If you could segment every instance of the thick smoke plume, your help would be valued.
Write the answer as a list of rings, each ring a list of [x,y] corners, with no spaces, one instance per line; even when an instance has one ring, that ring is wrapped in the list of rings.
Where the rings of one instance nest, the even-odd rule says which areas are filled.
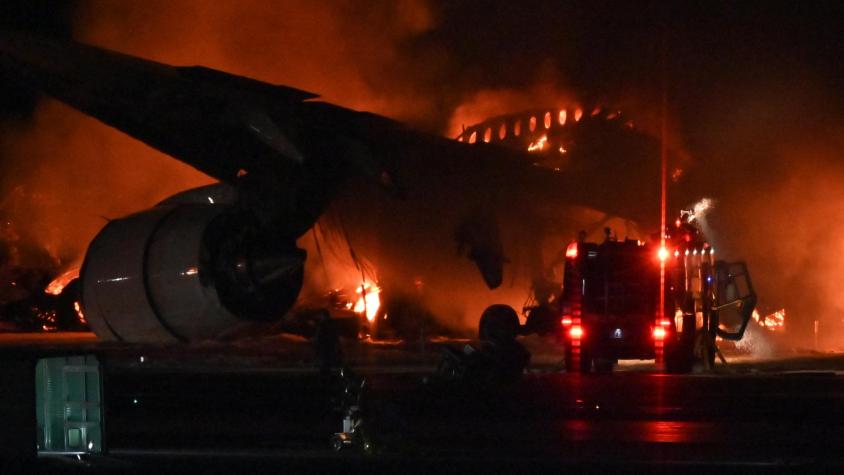
[[[350,2],[317,3],[306,1],[275,3],[256,1],[185,1],[113,2],[93,0],[82,5],[75,28],[76,40],[176,65],[200,64],[268,81],[319,92],[326,100],[352,108],[363,109],[411,120],[431,113],[431,107],[422,94],[413,94],[412,84],[399,79],[411,63],[401,59],[398,46],[408,37],[426,31],[434,20],[423,3],[411,0],[373,5]],[[169,157],[56,101],[45,99],[37,109],[30,123],[6,129],[1,149],[11,167],[5,171],[2,183],[3,211],[23,236],[39,243],[64,266],[80,260],[87,245],[106,220],[142,210],[179,191],[210,182],[210,178]]]
[[[782,97],[780,88],[749,91],[732,105],[732,114],[727,114],[716,124],[709,124],[715,141],[697,174],[701,188],[707,188],[720,198],[708,217],[710,225],[718,235],[720,257],[747,260],[760,301],[760,314],[765,314],[781,308],[787,308],[786,333],[792,346],[810,348],[813,344],[812,333],[815,319],[819,322],[818,349],[841,349],[844,345],[844,308],[840,283],[844,270],[844,168],[841,161],[841,152],[844,148],[844,131],[824,116],[825,102],[823,88],[809,82],[801,88],[788,87],[790,97]],[[801,117],[801,120],[783,120],[787,117]]]
[[[77,40],[181,66],[199,64],[320,93],[326,101],[379,113],[454,136],[462,127],[495,115],[526,108],[573,104],[577,97],[604,97],[613,89],[629,88],[598,105],[614,106],[633,116],[639,128],[654,137],[660,136],[662,107],[652,85],[661,83],[655,49],[644,48],[655,35],[642,35],[638,43],[602,15],[582,13],[575,7],[565,10],[560,21],[543,24],[562,8],[555,1],[535,11],[510,3],[493,17],[506,20],[496,37],[480,36],[460,17],[449,22],[439,14],[450,9],[474,19],[479,11],[456,2],[438,10],[420,0],[359,2],[340,0],[331,2],[234,0],[213,2],[199,0],[127,2],[92,0],[82,5],[75,27]],[[707,66],[700,41],[683,41],[678,38],[675,76],[665,79],[669,87],[669,146],[676,159],[668,173],[677,177],[670,189],[670,213],[707,195],[719,203],[707,219],[719,238],[718,252],[721,257],[747,259],[764,312],[783,307],[789,311],[788,331],[801,338],[797,345],[811,341],[812,321],[820,321],[822,346],[842,347],[844,306],[838,283],[844,273],[844,169],[840,161],[844,138],[838,111],[829,112],[835,91],[797,65],[781,63],[778,48],[765,46],[777,59],[766,63],[753,55],[730,56],[721,71],[742,71],[713,82]],[[0,204],[22,240],[35,240],[57,260],[66,264],[80,259],[89,241],[106,220],[142,209],[175,192],[211,181],[208,177],[54,101],[43,101],[31,122],[4,128],[0,152],[5,166]],[[524,80],[556,53],[568,84],[553,73],[539,74],[537,81]],[[620,41],[600,41],[592,57],[578,60],[577,49],[606,36]],[[723,35],[731,52],[748,30],[736,27],[732,35]],[[625,66],[637,74],[613,76],[608,64]],[[775,32],[772,38],[790,42],[801,39]],[[530,21],[530,31],[519,26],[534,15],[540,21]],[[626,25],[629,13],[612,4],[622,17]],[[712,24],[720,28],[723,19],[716,15]],[[501,72],[501,80],[490,80],[493,72]],[[624,49],[629,40],[640,48]]]

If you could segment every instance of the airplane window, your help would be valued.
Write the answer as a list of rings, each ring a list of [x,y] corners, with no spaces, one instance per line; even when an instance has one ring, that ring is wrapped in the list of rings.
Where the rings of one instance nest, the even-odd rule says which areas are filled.
[[[521,132],[521,120],[517,120],[514,124],[514,126],[513,130],[514,136],[519,136]]]
[[[502,123],[499,129],[499,139],[502,140],[506,137],[507,132],[506,128],[506,124]]]
[[[565,125],[567,117],[567,110],[563,109],[559,111],[559,114],[558,121],[561,126]]]
[[[476,142],[477,138],[477,131],[473,131],[470,136],[469,138],[469,142],[470,144],[474,144]]]
[[[484,133],[484,142],[489,143],[491,139],[491,136],[492,132],[490,127],[487,127]]]
[[[547,129],[549,129],[551,125],[552,122],[551,117],[551,112],[549,111],[548,113],[547,111],[544,117],[544,127]]]
[[[535,116],[531,116],[530,120],[529,121],[529,129],[531,132],[535,131],[536,127],[537,120]]]

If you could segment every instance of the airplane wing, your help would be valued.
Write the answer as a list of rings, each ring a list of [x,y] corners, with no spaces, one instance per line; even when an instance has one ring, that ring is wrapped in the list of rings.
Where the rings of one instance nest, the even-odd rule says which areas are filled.
[[[83,274],[83,301],[93,326],[114,339],[157,339],[165,333],[183,339],[216,333],[237,318],[265,319],[289,309],[302,286],[302,256],[293,243],[335,202],[350,216],[364,199],[408,203],[386,211],[369,227],[394,229],[394,247],[421,257],[426,246],[441,249],[451,243],[476,265],[489,289],[501,286],[507,257],[500,234],[502,227],[539,233],[542,227],[534,209],[581,200],[584,177],[559,175],[533,165],[527,153],[483,143],[471,145],[415,131],[388,118],[328,104],[309,92],[263,82],[199,66],[176,67],[74,42],[7,33],[0,34],[0,65],[19,80],[237,189],[237,209],[248,210],[250,219],[224,219],[213,211],[192,209],[152,210],[109,223],[90,246]],[[128,253],[135,248],[138,259],[158,258],[163,268],[147,276],[151,264],[115,258],[116,253]],[[158,297],[154,280],[173,271],[182,279],[197,277],[191,288],[179,288],[183,280],[161,282]],[[219,314],[215,324],[198,329],[191,315],[203,308],[206,315]],[[161,241],[161,251],[152,251],[169,226],[176,241]],[[177,253],[173,246],[199,246],[202,250]],[[190,298],[212,299],[203,306],[183,302]],[[140,287],[125,275],[136,275],[144,283]]]

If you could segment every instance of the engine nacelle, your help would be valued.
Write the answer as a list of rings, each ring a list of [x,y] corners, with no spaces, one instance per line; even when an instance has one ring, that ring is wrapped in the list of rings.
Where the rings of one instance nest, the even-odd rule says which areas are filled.
[[[229,204],[170,199],[151,209],[109,222],[90,244],[81,273],[82,303],[87,321],[99,338],[106,341],[151,342],[187,341],[216,338],[246,321],[277,321],[294,303],[302,286],[305,252],[295,247],[295,239],[264,235],[252,220]]]

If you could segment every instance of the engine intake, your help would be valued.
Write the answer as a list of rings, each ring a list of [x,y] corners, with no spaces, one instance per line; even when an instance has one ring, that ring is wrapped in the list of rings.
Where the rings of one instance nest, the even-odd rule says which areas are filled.
[[[83,307],[90,326],[100,339],[107,341],[150,342],[189,341],[218,338],[245,321],[276,321],[293,305],[302,287],[305,252],[295,246],[295,239],[263,235],[253,222],[229,204],[201,204],[169,200],[154,208],[113,221],[106,225],[90,244],[81,273]]]

